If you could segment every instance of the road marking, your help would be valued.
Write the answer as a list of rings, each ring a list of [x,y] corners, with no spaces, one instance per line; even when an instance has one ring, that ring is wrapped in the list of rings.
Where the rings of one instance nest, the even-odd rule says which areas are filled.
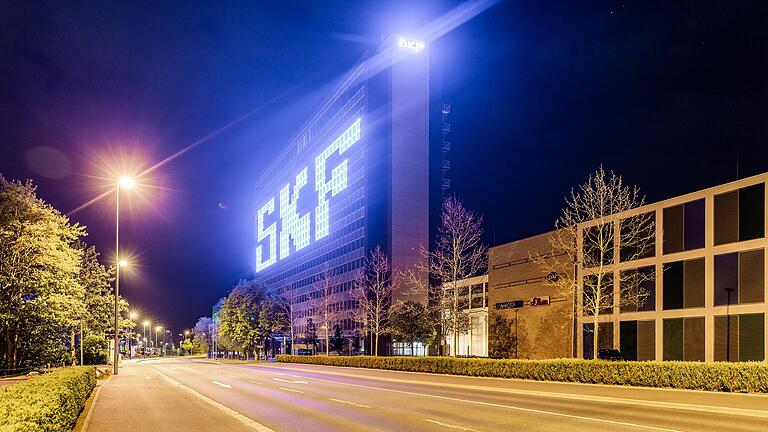
[[[225,388],[232,388],[231,385],[221,383],[221,382],[216,381],[212,381],[212,383],[222,387]]]
[[[152,378],[149,376],[145,376],[146,379],[149,380]]]
[[[195,396],[220,410],[239,421],[250,428],[259,432],[275,432],[275,431],[266,426],[261,424],[238,412],[205,396],[198,392],[184,385],[159,371],[155,371],[167,380],[171,384]]]
[[[453,389],[463,389],[541,397],[605,403],[646,407],[651,407],[699,412],[715,413],[720,414],[764,418],[768,418],[768,411],[752,409],[680,403],[616,397],[565,393],[503,388],[478,386],[474,385],[443,383],[371,376],[366,376],[328,371],[303,370],[309,373],[317,373],[369,380],[448,388]],[[675,391],[671,389],[653,388],[652,391]],[[480,377],[471,377],[475,378],[499,380],[494,378]],[[767,397],[763,395],[742,395],[756,397]],[[627,389],[637,389],[637,387],[626,386]],[[433,376],[437,374],[424,373],[424,375]],[[575,383],[561,383],[557,384],[577,384]],[[544,381],[529,381],[540,383]],[[405,372],[407,373],[422,374],[413,372]],[[714,392],[705,392],[710,395]],[[618,386],[609,386],[615,388]],[[315,378],[303,377],[310,379]]]
[[[432,423],[441,426],[452,429],[456,429],[471,432],[478,432],[477,430],[468,428],[462,426],[454,425],[437,421],[435,420],[428,419],[424,419],[424,421]]]
[[[638,424],[583,416],[555,412],[535,409],[512,406],[494,403],[462,399],[444,396],[419,393],[409,391],[383,388],[349,383],[340,383],[336,381],[327,380],[318,378],[306,377],[308,379],[335,384],[342,384],[348,386],[410,395],[466,403],[507,409],[526,412],[556,416],[616,425],[668,432],[683,432],[678,430]]]
[[[279,389],[287,391],[292,392],[303,394],[306,392],[304,392],[299,390],[282,387],[279,387]]]
[[[174,370],[178,369],[176,367],[172,366],[171,365],[170,369]]]
[[[262,384],[261,382],[253,380],[249,380],[250,383],[257,384]]]
[[[227,375],[230,377],[235,379],[239,379],[241,377],[233,375]]]
[[[336,402],[350,405],[362,408],[372,408],[371,406],[343,400],[333,398],[329,398],[329,400]]]
[[[307,382],[302,380],[287,380],[279,378],[273,378],[273,380],[287,383],[298,384],[307,384]]]

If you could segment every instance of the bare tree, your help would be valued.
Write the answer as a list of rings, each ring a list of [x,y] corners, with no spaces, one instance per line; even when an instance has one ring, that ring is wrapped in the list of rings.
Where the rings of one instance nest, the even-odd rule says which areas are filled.
[[[574,307],[570,312],[574,321],[579,313],[588,316],[593,324],[593,358],[597,359],[600,314],[613,312],[614,305],[623,308],[630,306],[641,307],[649,295],[642,287],[644,281],[653,279],[653,273],[625,269],[627,262],[646,257],[653,251],[655,240],[655,219],[653,213],[643,213],[637,209],[645,204],[638,188],[625,185],[621,177],[611,172],[608,176],[601,166],[585,183],[572,191],[549,239],[552,253],[545,255],[537,254],[532,257],[548,274],[557,273],[558,277],[548,278],[548,283],[555,287],[558,294],[573,301]],[[567,271],[566,266],[583,269],[580,275],[577,270]],[[618,299],[615,298],[614,284],[618,284]],[[554,255],[561,255],[567,259],[555,259]]]
[[[456,355],[459,335],[468,331],[470,324],[469,318],[461,306],[458,281],[476,275],[487,268],[487,248],[482,242],[482,217],[464,207],[461,201],[455,195],[444,200],[442,207],[441,220],[434,249],[428,252],[422,245],[422,253],[425,257],[426,268],[416,273],[426,273],[432,278],[440,283],[441,289],[436,290],[428,288],[432,304],[441,307],[440,320],[444,320],[444,329],[451,333],[453,340],[450,355]]]
[[[329,355],[329,334],[334,324],[339,318],[339,300],[337,279],[334,271],[327,262],[323,268],[322,272],[319,274],[315,283],[316,288],[317,297],[313,303],[313,308],[320,321],[321,327],[324,333],[326,355]]]
[[[297,312],[296,307],[298,303],[298,298],[289,291],[288,291],[275,299],[275,305],[282,316],[283,326],[289,329],[290,336],[291,354],[295,354],[294,344],[295,336],[296,312]]]
[[[378,356],[379,337],[387,332],[389,311],[392,301],[392,289],[391,272],[389,259],[379,245],[371,252],[370,257],[366,257],[364,267],[355,284],[355,300],[358,304],[358,310],[361,315],[362,320],[370,330],[373,341],[372,340],[373,355]]]

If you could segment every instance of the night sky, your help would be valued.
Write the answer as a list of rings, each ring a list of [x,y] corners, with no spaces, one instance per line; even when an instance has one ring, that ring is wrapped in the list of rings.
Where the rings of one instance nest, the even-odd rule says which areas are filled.
[[[346,2],[141,2],[45,3],[0,0],[0,173],[9,178],[33,178],[41,197],[66,213],[107,191],[109,177],[127,169],[145,169],[243,116],[252,114],[153,171],[142,187],[125,198],[120,241],[139,264],[121,282],[121,290],[132,303],[174,329],[190,326],[240,278],[253,276],[254,182],[325,96],[335,80],[389,33],[408,34],[459,4],[455,2],[366,1]],[[432,44],[433,79],[439,80],[443,99],[453,105],[453,189],[469,207],[485,215],[488,244],[498,244],[550,230],[567,192],[601,164],[636,184],[654,201],[768,171],[768,11],[767,2],[572,2],[504,2],[496,5]],[[113,248],[114,198],[109,195],[71,216],[88,227],[90,241],[109,257]]]

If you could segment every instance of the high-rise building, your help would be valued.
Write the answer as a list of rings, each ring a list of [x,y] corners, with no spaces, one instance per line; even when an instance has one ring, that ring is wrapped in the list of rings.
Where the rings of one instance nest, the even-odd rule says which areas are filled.
[[[335,320],[348,335],[361,325],[350,312],[357,307],[352,295],[353,283],[371,250],[379,244],[390,258],[393,269],[401,269],[421,261],[420,247],[429,245],[429,51],[423,43],[402,38],[390,38],[380,48],[350,70],[328,98],[300,130],[257,183],[255,276],[272,292],[294,299],[297,312],[295,331],[299,338],[305,335],[308,320],[314,315],[313,303],[319,297],[323,276],[331,274],[335,295]],[[325,331],[318,326],[318,333]]]

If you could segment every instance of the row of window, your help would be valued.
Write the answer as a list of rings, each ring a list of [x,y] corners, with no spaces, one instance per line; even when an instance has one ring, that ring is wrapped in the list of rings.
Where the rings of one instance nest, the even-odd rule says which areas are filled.
[[[714,245],[721,245],[765,237],[765,184],[761,183],[719,195],[714,197]],[[668,254],[704,248],[706,242],[705,199],[703,198],[663,209],[663,253]],[[619,260],[623,262],[655,256],[655,213],[650,212],[622,220],[620,229],[621,247]],[[613,222],[600,226],[593,226],[584,229],[584,267],[593,267],[602,263],[606,265],[613,263]]]
[[[765,337],[764,314],[758,313],[715,317],[714,340],[714,361],[763,361],[765,357]],[[662,329],[663,345],[662,360],[695,361],[705,361],[705,317],[687,317],[681,318],[664,319]],[[618,347],[625,359],[643,361],[656,359],[655,320],[620,321]],[[598,323],[598,345],[599,349],[616,347],[613,336],[613,322]],[[583,357],[589,359],[593,358],[594,336],[592,323],[585,323],[583,337]]]
[[[292,276],[296,275],[302,272],[320,265],[331,260],[342,256],[365,246],[365,242],[363,238],[358,239],[310,260],[305,261],[298,265],[284,272],[265,280],[265,284],[270,286]],[[337,231],[336,230],[334,235],[343,236],[363,227],[365,223],[364,218],[360,218]]]
[[[765,249],[717,255],[714,258],[714,306],[720,306],[753,303],[761,303],[765,301]],[[705,258],[689,259],[664,264],[662,310],[705,307]],[[656,311],[656,289],[654,267],[650,266],[634,270],[622,272],[622,281],[630,287],[621,291],[621,296],[627,296],[619,302],[621,312]],[[614,305],[612,276],[608,273],[601,282],[602,299],[599,306],[601,313],[612,314]],[[591,315],[591,288],[597,286],[594,275],[587,275],[584,281],[584,296],[583,303],[585,315]]]

